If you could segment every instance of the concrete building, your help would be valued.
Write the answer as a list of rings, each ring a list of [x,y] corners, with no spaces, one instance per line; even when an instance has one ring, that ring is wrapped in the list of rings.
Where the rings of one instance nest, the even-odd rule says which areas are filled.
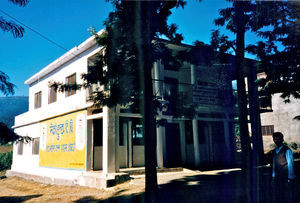
[[[280,97],[280,93],[272,95],[271,101],[272,107],[272,111],[263,113],[261,113],[261,119],[262,131],[264,146],[264,148],[267,152],[274,144],[272,137],[273,132],[282,132],[284,135],[284,139],[289,145],[293,142],[297,143],[298,147],[300,146],[300,120],[293,119],[300,114],[300,99],[291,98],[289,103],[285,103],[283,98]]]
[[[91,89],[72,90],[64,92],[58,92],[49,87],[49,82],[54,81],[70,84],[82,82],[81,74],[88,71],[89,63],[97,53],[102,52],[102,47],[98,47],[95,41],[92,37],[59,58],[24,82],[29,86],[29,111],[16,117],[14,128],[19,135],[33,137],[32,143],[14,143],[13,163],[8,175],[21,175],[49,183],[74,184],[96,187],[107,187],[127,175],[121,172],[123,168],[128,168],[144,166],[144,147],[141,114],[129,112],[125,108],[119,105],[112,109],[104,106],[100,109],[96,109],[86,100]],[[169,107],[158,114],[157,120],[165,120],[165,125],[157,125],[157,168],[190,166],[197,167],[217,165],[226,166],[234,164],[235,148],[234,120],[235,114],[232,90],[232,65],[212,65],[184,63],[182,67],[177,70],[164,66],[158,61],[153,66],[154,93],[169,102]],[[184,117],[173,117],[173,111],[177,104],[174,98],[179,97],[195,105],[196,117],[192,119]],[[188,49],[190,46],[169,45],[172,50]]]

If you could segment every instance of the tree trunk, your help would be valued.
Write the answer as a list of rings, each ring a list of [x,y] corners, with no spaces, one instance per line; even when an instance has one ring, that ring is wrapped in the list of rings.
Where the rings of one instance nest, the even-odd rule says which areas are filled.
[[[143,118],[144,136],[145,158],[145,202],[158,202],[158,195],[157,174],[156,167],[157,163],[156,158],[156,136],[155,131],[156,129],[154,120],[153,107],[153,90],[151,70],[153,66],[151,43],[151,29],[150,25],[151,17],[151,2],[143,1],[145,2],[136,1],[137,9],[136,8],[137,14],[137,41],[136,39],[137,44],[139,64],[139,67],[143,90]]]
[[[244,76],[245,76],[243,69],[244,69],[244,62],[245,40],[245,26],[243,2],[241,1],[235,1],[235,16],[237,32],[236,35],[236,66],[237,82],[238,98],[239,122],[240,134],[242,153],[242,171],[244,178],[243,182],[246,187],[246,193],[248,202],[252,201],[251,200],[250,190],[251,188],[251,148],[249,134],[248,130],[247,105],[247,98],[245,84]]]

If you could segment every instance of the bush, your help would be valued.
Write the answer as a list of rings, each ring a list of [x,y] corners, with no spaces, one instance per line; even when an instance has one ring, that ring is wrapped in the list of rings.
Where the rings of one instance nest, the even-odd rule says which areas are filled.
[[[297,150],[298,146],[297,147],[297,143],[293,142],[292,141],[289,145],[289,147],[295,150]]]
[[[12,162],[12,152],[13,154],[12,150],[11,152],[4,153],[0,153],[0,171],[8,169],[10,169]]]

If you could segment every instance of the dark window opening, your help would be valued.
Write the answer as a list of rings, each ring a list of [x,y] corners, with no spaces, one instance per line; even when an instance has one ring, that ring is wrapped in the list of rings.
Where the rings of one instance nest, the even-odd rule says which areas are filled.
[[[94,142],[94,146],[102,146],[103,144],[103,120],[101,119],[94,119],[93,122],[93,132]]]
[[[143,129],[142,120],[140,119],[133,119],[132,122],[132,139],[133,145],[144,145],[144,140]]]
[[[41,106],[42,92],[41,91],[36,93],[35,94],[35,107],[34,105],[35,109],[42,107]]]
[[[274,125],[264,125],[266,126],[261,126],[262,134],[264,136],[272,136],[274,132]]]
[[[75,85],[76,83],[76,73],[75,73],[71,75],[67,77],[66,78],[66,84],[69,85]],[[66,90],[66,95],[67,97],[75,94],[76,93],[76,89],[72,88],[68,88],[67,92]]]

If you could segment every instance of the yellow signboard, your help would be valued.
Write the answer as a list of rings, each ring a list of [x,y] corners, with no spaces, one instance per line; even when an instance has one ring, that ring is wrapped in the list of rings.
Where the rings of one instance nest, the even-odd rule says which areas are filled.
[[[40,166],[61,168],[76,169],[86,169],[86,110],[83,110],[57,117],[44,121],[40,123],[41,134],[40,141],[40,154],[39,156]]]

